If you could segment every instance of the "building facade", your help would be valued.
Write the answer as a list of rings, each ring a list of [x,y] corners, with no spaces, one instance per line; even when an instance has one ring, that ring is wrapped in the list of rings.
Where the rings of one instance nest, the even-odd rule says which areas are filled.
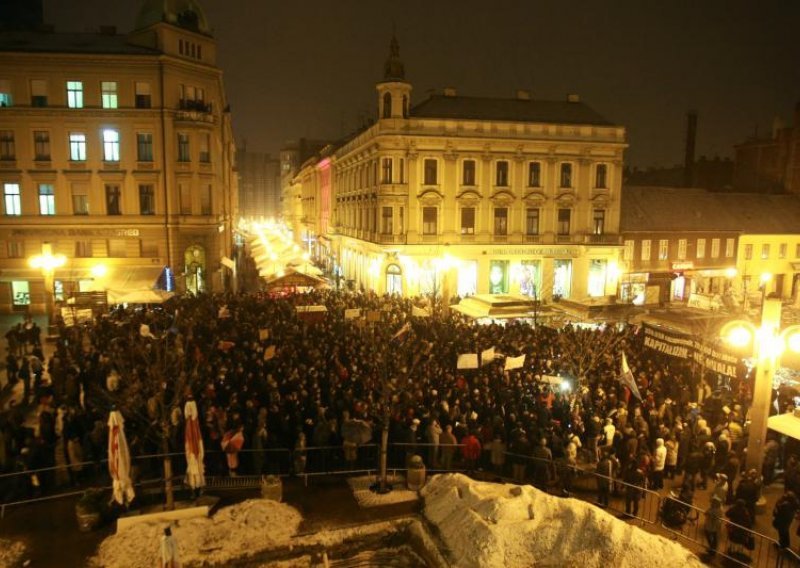
[[[626,146],[625,128],[611,124],[573,95],[563,101],[540,101],[521,91],[513,100],[458,96],[451,88],[412,107],[412,85],[407,82],[397,43],[394,39],[382,82],[376,84],[378,115],[375,123],[305,163],[293,180],[293,191],[301,205],[301,233],[335,275],[358,287],[402,295],[435,294],[464,296],[479,293],[520,293],[544,299],[568,298],[580,301],[614,295],[617,289],[617,262],[620,254],[619,211],[623,153]]]
[[[280,217],[282,212],[281,197],[280,160],[272,157],[266,153],[249,150],[245,144],[237,150],[236,163],[239,179],[239,197],[238,201],[240,216],[248,220],[272,218],[276,219]]]
[[[100,33],[10,32],[0,33],[0,182],[3,192],[3,209],[0,224],[0,310],[41,309],[46,297],[41,273],[29,267],[27,258],[40,253],[45,242],[68,261],[55,272],[55,292],[57,300],[75,291],[153,287],[160,279],[161,286],[196,292],[223,289],[232,272],[220,262],[231,255],[232,225],[237,209],[237,182],[234,169],[234,144],[221,71],[216,65],[216,44],[201,8],[192,0],[175,0],[166,9],[164,1],[148,0],[142,6],[133,32],[121,36],[112,28],[102,28]]]

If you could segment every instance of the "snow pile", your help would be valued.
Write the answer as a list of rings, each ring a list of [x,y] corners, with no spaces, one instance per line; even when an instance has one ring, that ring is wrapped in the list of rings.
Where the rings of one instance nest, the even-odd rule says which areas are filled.
[[[669,568],[676,566],[699,567],[704,566],[696,556],[678,544],[630,525],[594,506],[574,499],[557,498],[531,487],[478,482],[459,474],[435,475],[421,491],[425,501],[424,514],[438,529],[452,555],[454,565],[460,568],[504,566],[580,566],[584,568],[614,566],[618,568],[632,567]]]
[[[0,566],[5,567],[22,566],[23,560],[23,556],[25,553],[25,546],[20,542],[0,538]]]
[[[419,497],[416,491],[408,490],[405,485],[405,478],[401,476],[388,476],[388,482],[392,486],[392,490],[384,494],[377,493],[371,489],[372,485],[377,482],[374,475],[369,475],[360,477],[348,478],[348,483],[359,506],[364,508],[408,502],[417,501]]]
[[[178,546],[180,559],[183,565],[222,564],[229,560],[252,554],[278,546],[286,545],[295,534],[302,520],[300,513],[292,507],[275,501],[255,499],[222,509],[212,517],[182,520],[172,524],[173,536]],[[151,568],[158,565],[159,545],[165,522],[136,524],[104,540],[94,561],[95,565],[112,568]]]

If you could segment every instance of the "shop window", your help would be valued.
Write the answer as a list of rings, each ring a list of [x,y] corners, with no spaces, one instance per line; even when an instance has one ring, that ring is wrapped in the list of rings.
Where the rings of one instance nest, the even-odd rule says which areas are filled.
[[[400,267],[394,263],[387,266],[386,273],[386,293],[402,295],[402,272]]]
[[[607,261],[603,259],[591,259],[590,261],[588,287],[588,293],[590,297],[600,297],[605,295],[605,289],[607,274]]]
[[[554,266],[553,296],[560,298],[569,298],[571,293],[572,264],[572,260],[566,259],[554,259]]]
[[[30,289],[28,281],[11,281],[12,301],[14,306],[25,306],[30,305]]]
[[[494,260],[490,262],[489,285],[489,293],[496,294],[508,293],[508,267],[509,261],[505,260]]]
[[[541,288],[541,275],[540,266],[541,264],[539,260],[521,261],[518,276],[520,294],[528,296],[538,300]]]

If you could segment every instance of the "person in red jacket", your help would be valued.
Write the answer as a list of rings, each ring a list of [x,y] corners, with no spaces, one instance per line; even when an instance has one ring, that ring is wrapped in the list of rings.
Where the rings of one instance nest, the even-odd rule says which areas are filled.
[[[482,448],[479,439],[475,436],[474,432],[469,432],[462,440],[462,452],[465,462],[465,466],[468,472],[474,471],[477,461],[480,457]]]

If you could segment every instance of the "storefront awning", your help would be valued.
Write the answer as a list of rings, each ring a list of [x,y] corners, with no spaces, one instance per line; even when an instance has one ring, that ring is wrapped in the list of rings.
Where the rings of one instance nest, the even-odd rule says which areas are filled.
[[[793,413],[787,413],[774,416],[768,417],[768,428],[775,431],[788,436],[792,438],[800,440],[800,417],[795,416]]]

